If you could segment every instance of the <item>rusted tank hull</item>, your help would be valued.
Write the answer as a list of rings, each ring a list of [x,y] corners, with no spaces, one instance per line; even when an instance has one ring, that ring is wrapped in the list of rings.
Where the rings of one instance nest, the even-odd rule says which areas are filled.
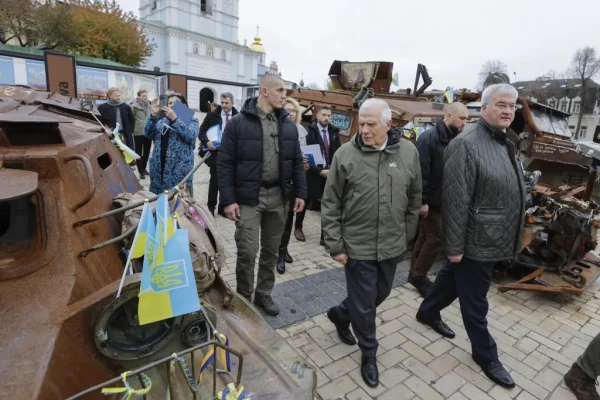
[[[227,335],[231,347],[243,355],[242,383],[247,390],[255,394],[257,399],[285,400],[290,399],[313,399],[316,383],[316,374],[280,336],[271,328],[253,306],[234,292],[222,280],[218,279],[202,296],[202,302],[216,312],[218,331]],[[41,399],[68,398],[119,375],[126,370],[132,370],[186,348],[181,341],[181,332],[177,332],[168,346],[148,357],[129,361],[112,361],[98,351],[93,339],[94,325],[102,311],[114,300],[119,282],[115,282],[100,291],[69,307],[57,341],[58,347],[53,353],[40,395]],[[167,389],[166,367],[161,364],[145,373],[151,378],[153,388],[148,395],[148,399],[164,399]],[[230,382],[234,381],[239,367],[238,359],[232,356],[232,374],[218,374],[217,387],[220,391]],[[178,373],[172,383],[174,392],[178,394],[177,398],[192,398],[182,375]],[[202,398],[212,398],[212,371],[207,370],[199,387]],[[126,292],[128,287],[137,293],[140,274],[135,274],[126,278]],[[199,350],[194,358],[194,364],[188,356],[188,364],[198,372],[203,354]],[[85,399],[105,399],[98,390],[81,397]],[[295,365],[302,365],[302,371],[292,372]],[[131,382],[137,382],[134,376]]]

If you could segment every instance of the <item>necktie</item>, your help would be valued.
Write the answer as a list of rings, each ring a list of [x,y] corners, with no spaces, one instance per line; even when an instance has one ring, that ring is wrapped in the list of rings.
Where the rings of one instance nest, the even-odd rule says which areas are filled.
[[[230,118],[229,113],[226,113],[226,124],[229,122]]]
[[[329,165],[329,147],[328,134],[327,129],[324,128],[323,131],[323,138],[325,157],[327,165],[328,167]]]

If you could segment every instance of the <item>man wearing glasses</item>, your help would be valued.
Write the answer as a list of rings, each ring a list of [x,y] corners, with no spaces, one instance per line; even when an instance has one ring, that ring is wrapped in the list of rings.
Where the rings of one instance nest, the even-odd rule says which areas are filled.
[[[515,157],[515,145],[511,138],[514,134],[509,128],[514,118],[518,94],[515,88],[508,84],[495,84],[486,88],[482,95],[482,117],[476,125],[455,138],[447,147],[444,156],[442,208],[443,248],[448,260],[418,310],[416,318],[447,338],[453,338],[456,334],[441,320],[440,311],[458,298],[464,325],[472,345],[472,357],[490,380],[506,388],[515,387],[514,381],[499,361],[496,343],[488,331],[487,322],[488,303],[486,297],[491,284],[492,269],[496,262],[511,260],[519,250],[525,211],[525,193],[522,171]]]

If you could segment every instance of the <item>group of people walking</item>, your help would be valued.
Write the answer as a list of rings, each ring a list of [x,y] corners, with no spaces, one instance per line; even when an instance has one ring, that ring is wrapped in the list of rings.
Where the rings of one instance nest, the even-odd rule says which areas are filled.
[[[360,373],[367,386],[378,387],[376,310],[390,294],[397,266],[416,236],[408,280],[424,298],[414,318],[450,340],[456,335],[441,317],[441,311],[458,298],[465,329],[471,342],[472,358],[492,382],[510,389],[516,384],[499,360],[497,346],[487,327],[488,296],[494,263],[511,260],[519,250],[525,212],[523,170],[517,158],[516,136],[509,128],[515,116],[518,93],[510,84],[489,85],[482,94],[481,120],[464,131],[469,114],[463,103],[448,104],[443,120],[419,136],[415,146],[392,126],[392,113],[386,101],[375,98],[364,101],[359,110],[359,132],[346,144],[341,147],[338,129],[331,125],[331,107],[316,108],[316,117],[308,126],[302,125],[299,102],[287,97],[283,81],[276,75],[265,75],[260,79],[259,96],[247,100],[238,114],[231,93],[221,94],[221,105],[207,115],[200,127],[196,118],[186,127],[171,108],[174,101],[186,102],[182,95],[172,95],[161,119],[157,99],[149,103],[140,92],[131,116],[122,106],[114,92],[104,109],[116,120],[120,120],[126,140],[146,155],[147,138],[155,144],[150,164],[151,191],[158,194],[181,180],[192,168],[195,143],[199,134],[200,154],[211,151],[208,208],[235,222],[237,292],[274,317],[280,309],[271,296],[276,272],[283,273],[293,260],[287,249],[292,232],[298,241],[306,241],[302,224],[307,203],[314,209],[321,208],[321,243],[333,259],[344,266],[348,297],[326,313],[343,344],[358,345],[362,354]],[[593,382],[600,372],[600,337],[596,337],[564,379],[578,399],[599,399]],[[310,165],[300,146],[318,144],[325,163]],[[426,276],[441,253],[447,260],[433,283]],[[218,125],[218,140],[209,139],[208,131]],[[137,164],[141,176],[146,174],[144,157]],[[255,283],[255,261],[259,250],[258,273]],[[128,132],[135,132],[135,138],[127,139]],[[145,119],[143,130],[135,129]]]

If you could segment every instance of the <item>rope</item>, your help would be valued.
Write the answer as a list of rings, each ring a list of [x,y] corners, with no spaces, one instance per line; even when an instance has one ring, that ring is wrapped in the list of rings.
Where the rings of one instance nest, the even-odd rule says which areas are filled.
[[[152,383],[149,377],[143,373],[139,374],[146,387],[142,389],[133,389],[127,381],[127,376],[131,371],[127,371],[121,374],[123,383],[125,387],[117,388],[103,388],[101,392],[102,394],[107,395],[123,393],[123,397],[121,397],[121,400],[129,400],[133,396],[142,396],[148,393],[151,389]]]

